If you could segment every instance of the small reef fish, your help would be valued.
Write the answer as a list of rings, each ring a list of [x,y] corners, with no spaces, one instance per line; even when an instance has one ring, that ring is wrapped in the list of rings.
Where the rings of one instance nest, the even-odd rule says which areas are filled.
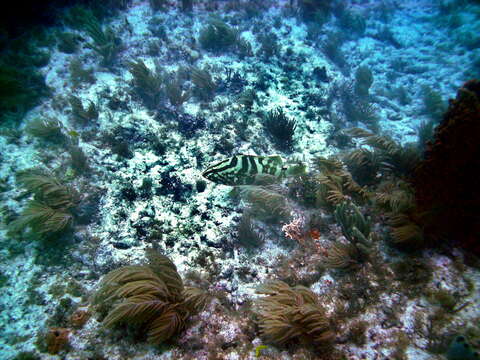
[[[203,177],[215,183],[232,186],[249,185],[254,185],[261,176],[270,176],[277,179],[281,179],[287,176],[301,174],[305,172],[305,164],[298,163],[289,166],[285,165],[281,157],[277,155],[271,156],[267,156],[245,155],[239,154],[209,166],[202,174]]]

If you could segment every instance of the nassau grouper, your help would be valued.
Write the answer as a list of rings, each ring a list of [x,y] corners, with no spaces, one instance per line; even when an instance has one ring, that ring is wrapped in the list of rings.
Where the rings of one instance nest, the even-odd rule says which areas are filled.
[[[270,156],[245,155],[239,154],[209,166],[201,175],[214,183],[232,186],[249,185],[254,185],[262,176],[273,178],[279,180],[287,176],[300,175],[305,173],[306,168],[303,163],[298,163],[290,165],[285,164],[280,156],[276,155]]]

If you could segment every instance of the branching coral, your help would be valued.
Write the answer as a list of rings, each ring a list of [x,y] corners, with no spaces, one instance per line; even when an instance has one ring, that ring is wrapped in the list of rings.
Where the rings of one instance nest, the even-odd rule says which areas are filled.
[[[428,86],[423,86],[422,91],[424,110],[432,119],[437,121],[441,119],[446,110],[446,104],[442,99],[439,93]]]
[[[239,37],[236,44],[236,52],[241,60],[247,57],[251,57],[254,56],[254,55],[251,43],[247,40],[242,37]]]
[[[57,46],[59,51],[69,54],[72,54],[76,52],[78,48],[79,41],[79,37],[76,35],[72,33],[66,32],[61,32],[57,34],[58,44]]]
[[[376,135],[363,129],[354,128],[348,130],[347,133],[362,140],[363,144],[368,145],[368,149],[363,147],[354,151],[347,155],[346,160],[354,175],[364,182],[368,181],[373,184],[381,178],[387,179],[376,186],[374,200],[377,207],[386,213],[390,227],[392,242],[403,247],[418,247],[424,243],[420,218],[424,215],[417,213],[414,198],[414,191],[407,181],[413,176],[414,168],[420,163],[420,152],[417,146],[410,144],[402,146],[386,136]],[[365,176],[365,168],[375,170],[382,177],[370,178]]]
[[[420,151],[416,146],[409,144],[402,146],[397,143],[389,137],[375,134],[360,128],[352,128],[345,132],[356,138],[362,139],[362,143],[374,149],[379,154],[375,155],[368,155],[368,159],[377,161],[379,164],[369,164],[385,172],[389,172],[398,177],[403,178],[411,176],[415,167],[419,163],[420,157]],[[355,152],[348,158],[358,166],[365,165],[366,153],[373,150],[362,148],[362,156],[359,152]]]
[[[107,327],[111,327],[121,323],[138,326],[141,330],[145,331],[149,342],[156,343],[161,343],[183,330],[187,319],[193,313],[201,310],[207,305],[208,297],[202,290],[184,286],[175,266],[168,258],[152,251],[149,256],[149,265],[141,265],[125,266],[112,271],[105,276],[100,283],[100,287],[94,298],[94,304],[110,307],[102,323]]]
[[[375,205],[388,213],[397,214],[406,212],[412,210],[415,206],[415,201],[412,187],[406,182],[402,180],[395,180],[393,179],[382,182],[377,188],[375,194]]]
[[[295,133],[296,125],[296,121],[287,117],[282,108],[278,108],[268,112],[265,120],[264,127],[272,137],[278,147],[283,150],[291,150],[294,144],[294,140],[293,137]]]
[[[355,94],[361,97],[368,97],[370,88],[373,82],[373,75],[370,69],[366,66],[361,66],[356,70],[355,77],[355,81],[354,90]]]
[[[91,169],[89,166],[87,157],[83,151],[79,146],[70,146],[68,150],[70,157],[70,161],[71,167],[75,170],[76,174],[87,174]]]
[[[339,262],[345,264],[351,264],[365,262],[369,257],[373,240],[373,234],[371,231],[370,219],[364,217],[359,208],[352,203],[343,202],[337,205],[334,213],[336,221],[340,226],[345,237],[350,243],[349,245],[338,243],[333,247],[333,251],[329,256],[331,263]]]
[[[30,193],[34,194],[35,200],[40,201],[53,208],[65,208],[67,209],[75,206],[79,200],[79,195],[76,190],[68,186],[63,185],[59,180],[50,174],[38,169],[30,169],[17,174],[17,182],[21,185]]]
[[[319,186],[317,192],[317,205],[332,208],[343,202],[351,200],[352,198],[361,203],[369,199],[371,195],[366,187],[362,187],[354,181],[350,173],[345,169],[341,161],[334,159],[328,159],[321,157],[317,157],[315,160],[315,166],[320,172],[318,178]]]
[[[20,230],[26,227],[31,227],[33,231],[41,235],[58,232],[68,227],[71,223],[73,218],[72,214],[62,209],[54,209],[39,201],[31,200],[23,210],[19,218],[14,221],[10,224],[12,231]]]
[[[34,195],[34,199],[29,201],[18,218],[10,224],[10,229],[14,231],[20,231],[28,226],[36,233],[42,236],[60,232],[68,227],[73,222],[73,216],[71,209],[79,203],[80,197],[76,190],[68,186],[63,185],[54,177],[37,169],[34,169],[17,174],[17,182]]]
[[[82,102],[79,98],[75,96],[71,96],[69,99],[72,111],[72,115],[75,122],[82,126],[89,125],[93,120],[97,120],[99,115],[97,106],[90,100],[88,108],[84,108]]]
[[[426,122],[422,122],[418,128],[417,133],[418,131],[418,146],[421,151],[422,155],[426,150],[427,146],[429,142],[433,140],[434,132],[434,130],[437,124],[437,122],[433,120],[431,120]]]
[[[194,67],[190,67],[191,75],[191,79],[195,87],[195,93],[200,99],[205,100],[210,100],[214,97],[217,86],[211,75],[207,70]]]
[[[129,70],[133,77],[133,82],[135,91],[149,109],[156,109],[160,102],[162,95],[163,76],[158,67],[156,67],[155,71],[151,71],[141,59],[136,62],[129,62]]]
[[[260,44],[260,48],[257,54],[259,56],[261,55],[266,62],[270,61],[280,53],[280,48],[278,36],[272,32],[268,32],[266,33],[261,33],[257,36],[257,40]]]
[[[94,72],[92,68],[83,68],[83,64],[79,58],[73,58],[70,63],[69,66],[70,75],[70,79],[74,88],[75,88],[84,83],[93,84],[96,80],[93,74]]]
[[[375,132],[378,128],[378,117],[374,105],[364,96],[359,96],[355,90],[355,87],[353,83],[345,82],[339,85],[339,93],[345,115],[348,121],[356,125],[360,121]],[[366,90],[359,90],[362,91]]]
[[[115,62],[117,55],[120,50],[120,40],[115,35],[111,27],[104,31],[97,18],[89,11],[85,11],[82,16],[81,22],[88,35],[93,39],[93,43],[88,45],[102,57],[102,65],[107,66],[111,66]]]
[[[240,94],[237,99],[237,103],[248,112],[250,112],[254,104],[258,99],[257,95],[254,89],[247,89]]]
[[[378,180],[377,176],[381,168],[384,159],[380,151],[374,151],[364,148],[357,148],[346,155],[343,160],[347,166],[353,177],[358,182],[363,185],[374,185]]]
[[[44,140],[56,144],[63,144],[66,140],[66,136],[62,133],[63,125],[58,120],[49,118],[41,119],[43,118],[36,118],[28,123],[25,128],[25,131],[30,135]]]
[[[322,50],[327,57],[335,64],[346,74],[348,74],[349,70],[348,64],[344,53],[341,49],[342,43],[344,41],[342,35],[337,33],[330,33],[325,41],[322,45]]]
[[[165,88],[165,92],[170,104],[176,108],[179,108],[190,98],[191,94],[189,91],[183,91],[181,82],[177,79],[172,79],[167,81],[166,80]]]
[[[339,20],[339,25],[341,26],[342,30],[349,34],[355,34],[361,36],[365,32],[366,28],[366,19],[360,14],[350,10],[346,10],[341,13]]]
[[[332,341],[334,334],[330,320],[327,315],[316,294],[307,288],[302,286],[291,287],[282,281],[272,281],[261,286],[257,289],[257,293],[267,295],[257,299],[254,305],[254,311],[257,316],[261,334],[266,341],[277,344],[282,345],[288,342],[296,340],[317,345],[325,345]]]
[[[351,203],[344,202],[337,205],[334,215],[341,228],[344,235],[350,242],[355,243],[359,242],[365,245],[369,244],[368,238],[370,234],[370,226],[371,228],[370,220],[365,218],[357,206]]]
[[[390,225],[391,234],[393,242],[394,243],[403,247],[412,247],[416,248],[421,247],[424,243],[423,231],[421,226],[415,222],[411,215],[405,212],[401,213],[395,213],[390,215],[388,220],[388,224]]]

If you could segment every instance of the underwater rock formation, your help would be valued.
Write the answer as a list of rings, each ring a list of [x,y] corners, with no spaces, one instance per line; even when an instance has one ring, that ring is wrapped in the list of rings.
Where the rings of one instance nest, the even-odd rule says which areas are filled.
[[[415,170],[413,181],[417,206],[417,213],[427,215],[421,216],[425,235],[431,242],[449,238],[465,248],[480,256],[480,243],[477,238],[480,231],[480,192],[478,188],[478,172],[480,168],[480,142],[478,138],[480,131],[480,80],[471,80],[464,84],[458,92],[456,99],[450,101],[450,105],[441,123],[436,130],[433,142],[428,145],[425,158]]]

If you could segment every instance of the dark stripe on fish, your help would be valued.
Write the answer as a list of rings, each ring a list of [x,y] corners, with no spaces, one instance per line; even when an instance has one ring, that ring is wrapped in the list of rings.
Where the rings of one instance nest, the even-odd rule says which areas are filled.
[[[218,166],[219,166],[226,163],[230,161],[230,159],[226,159],[206,169],[206,170],[203,174],[203,176],[207,176],[211,174],[211,173],[215,173],[219,172],[219,170]],[[226,168],[230,167],[229,166],[228,164]]]
[[[241,159],[241,168],[238,173],[240,175],[247,174],[248,172],[248,161],[247,157],[243,156]]]
[[[258,170],[256,161],[258,160],[252,157],[249,157],[248,159],[250,162],[251,166],[250,173],[254,175],[258,174]]]
[[[258,175],[266,174],[275,176],[279,178],[284,175],[282,170],[283,162],[280,156],[271,156],[267,157],[263,156],[247,155],[236,155],[231,158],[219,162],[207,168],[202,175],[209,180],[221,184],[234,186],[239,185],[247,185],[254,184]]]

